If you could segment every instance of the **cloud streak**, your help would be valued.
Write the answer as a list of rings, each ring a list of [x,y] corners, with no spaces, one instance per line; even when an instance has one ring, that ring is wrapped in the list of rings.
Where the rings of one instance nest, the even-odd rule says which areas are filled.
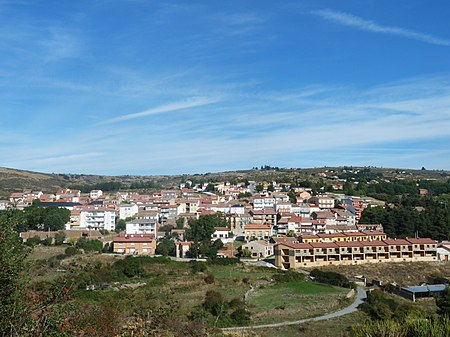
[[[144,111],[136,113],[127,114],[116,117],[109,120],[105,123],[117,123],[153,115],[171,112],[186,109],[208,105],[216,103],[220,101],[220,98],[214,97],[195,97],[184,101],[178,102],[162,105],[158,107]]]
[[[335,23],[359,29],[365,31],[392,35],[411,39],[431,44],[443,46],[450,46],[450,40],[448,39],[441,38],[428,34],[422,33],[399,27],[393,26],[385,26],[370,20],[366,20],[362,18],[344,12],[329,10],[331,9],[326,9],[322,10],[318,10],[312,11],[312,13],[321,17],[322,18]]]

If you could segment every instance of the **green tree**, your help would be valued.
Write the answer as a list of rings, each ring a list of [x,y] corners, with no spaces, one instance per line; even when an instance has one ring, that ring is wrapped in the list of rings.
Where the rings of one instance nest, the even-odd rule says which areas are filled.
[[[165,256],[175,256],[175,245],[174,241],[170,239],[165,237],[166,238],[161,239],[158,244],[156,250],[156,254],[162,255]]]
[[[126,221],[123,219],[118,219],[117,223],[116,221],[115,231],[116,233],[120,233],[120,232],[125,230],[126,228]]]
[[[103,244],[100,240],[96,239],[87,239],[86,237],[82,237],[77,240],[76,246],[78,249],[82,249],[86,252],[102,252],[103,246]]]
[[[44,228],[52,230],[52,231],[56,231],[64,229],[64,225],[70,221],[70,211],[65,208],[51,207],[47,207],[44,212],[43,222]]]
[[[176,220],[177,229],[183,229],[185,224],[185,219],[184,217],[180,217],[177,219]]]
[[[197,257],[200,255],[208,254],[212,252],[211,249],[212,248],[211,237],[215,230],[215,227],[229,227],[225,217],[220,213],[216,213],[214,214],[203,215],[196,219],[191,219],[189,222],[189,228],[186,232],[186,236],[188,240],[192,240],[194,243],[191,247],[190,251],[193,257]]]
[[[438,314],[442,316],[446,316],[450,318],[450,288],[446,288],[442,294],[436,297],[436,304],[438,308]]]
[[[0,336],[20,336],[28,315],[27,307],[22,293],[26,284],[26,279],[24,275],[25,261],[29,251],[23,244],[21,240],[15,231],[16,228],[22,224],[23,218],[14,210],[0,211],[0,315]]]

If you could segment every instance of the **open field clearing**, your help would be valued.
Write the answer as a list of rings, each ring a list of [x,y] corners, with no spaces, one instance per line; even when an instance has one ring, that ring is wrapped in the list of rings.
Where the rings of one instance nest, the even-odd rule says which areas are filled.
[[[293,320],[318,316],[325,313],[336,311],[350,303],[351,302],[344,297],[350,290],[312,282],[292,282],[292,283],[268,285],[257,289],[251,295],[249,301],[249,306],[252,316],[252,321],[254,324],[261,323],[272,323]]]
[[[402,286],[416,285],[427,280],[427,278],[431,276],[443,277],[450,278],[450,266],[448,263],[440,262],[412,262],[410,263],[390,263],[368,264],[345,266],[331,266],[321,267],[321,270],[338,272],[346,276],[350,279],[357,275],[364,275],[368,281],[372,281],[373,279],[382,280],[384,284],[391,282],[395,282]]]

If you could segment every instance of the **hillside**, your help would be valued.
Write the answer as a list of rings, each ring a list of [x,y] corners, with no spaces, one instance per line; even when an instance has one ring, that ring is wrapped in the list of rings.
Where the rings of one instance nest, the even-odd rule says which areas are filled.
[[[165,176],[134,176],[130,175],[116,176],[109,176],[78,174],[49,174],[9,168],[0,168],[0,197],[6,197],[13,192],[20,192],[24,190],[39,190],[50,193],[61,187],[90,185],[94,185],[109,182],[117,182],[123,184],[123,188],[128,188],[133,184],[138,184],[160,188],[176,188],[181,181],[189,180],[199,182],[240,181],[250,180],[258,181],[301,182],[306,180],[315,181],[323,180],[333,181],[337,174],[350,170],[365,169],[361,167],[332,167],[296,169],[274,168],[266,166],[257,169],[211,173]],[[446,179],[450,177],[450,171],[436,170],[423,170],[380,168],[371,167],[370,171],[374,174],[380,174],[387,179]]]

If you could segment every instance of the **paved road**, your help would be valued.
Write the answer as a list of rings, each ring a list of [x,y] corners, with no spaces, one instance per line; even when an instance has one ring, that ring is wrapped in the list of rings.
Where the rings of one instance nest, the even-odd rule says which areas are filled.
[[[315,321],[325,320],[341,316],[357,311],[357,307],[362,304],[366,297],[366,292],[362,288],[358,288],[356,297],[353,303],[349,306],[341,310],[331,313],[316,317],[306,319],[270,324],[258,325],[241,327],[237,327],[223,328],[222,330],[226,331],[237,330],[249,330],[263,328],[269,328],[300,324],[308,322]]]

